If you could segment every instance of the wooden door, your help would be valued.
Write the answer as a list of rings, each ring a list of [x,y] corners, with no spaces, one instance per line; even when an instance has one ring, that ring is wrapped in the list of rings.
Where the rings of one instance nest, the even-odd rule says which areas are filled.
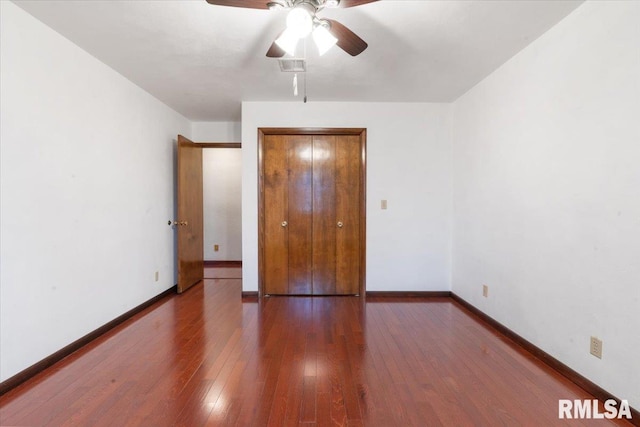
[[[364,130],[345,135],[326,132],[306,134],[288,130],[283,135],[272,129],[273,133],[260,133],[260,289],[263,294],[272,295],[337,295],[360,294],[364,286]]]
[[[360,142],[360,136],[346,135],[340,137],[340,143],[336,144],[335,159],[335,191],[336,249],[336,265],[335,294],[356,294],[360,292],[360,283],[363,279],[364,273],[364,214],[365,210],[364,201],[364,171],[362,171],[362,148]]]
[[[337,226],[335,197],[336,193],[335,179],[336,169],[335,155],[336,149],[336,135],[320,135],[313,138],[313,185],[311,190],[313,197],[313,242],[312,246],[313,258],[312,268],[313,272],[313,282],[314,294],[321,295],[329,295],[338,293],[336,287],[336,242]]]
[[[320,135],[313,138],[313,266],[313,293],[317,295],[346,295],[359,293],[360,259],[360,199],[360,137],[351,135]]]
[[[263,155],[264,167],[263,182],[265,200],[269,202],[269,209],[264,210],[264,233],[265,239],[264,262],[270,267],[265,269],[264,276],[268,294],[292,294],[303,295],[312,293],[310,264],[311,260],[311,210],[312,206],[310,193],[312,164],[311,153],[311,138],[307,136],[287,135],[269,135],[265,141]]]
[[[178,162],[177,171],[178,178],[177,187],[177,222],[176,226],[178,235],[178,293],[182,292],[201,281],[204,277],[203,232],[203,183],[202,160],[202,147],[192,142],[181,135],[178,135],[178,143],[177,158]]]

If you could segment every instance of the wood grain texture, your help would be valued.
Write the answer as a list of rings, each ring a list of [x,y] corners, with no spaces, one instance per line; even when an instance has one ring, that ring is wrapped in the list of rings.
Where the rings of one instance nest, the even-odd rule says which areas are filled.
[[[367,247],[366,243],[367,217],[367,200],[366,196],[367,192],[367,129],[362,129],[359,135],[360,141],[360,170],[359,185],[360,189],[359,202],[360,209],[359,224],[360,228],[359,239],[360,256],[359,265],[360,269],[359,276],[359,295],[365,295],[366,291],[366,269]]]
[[[272,58],[280,58],[282,57],[287,53],[274,41],[271,45],[266,54],[267,57]],[[281,31],[275,39],[276,41],[281,35],[284,31],[285,30]]]
[[[177,289],[179,294],[202,280],[204,276],[203,231],[203,178],[202,147],[181,135],[178,135],[178,157],[177,173],[178,177],[177,188],[177,208],[179,225],[176,225],[178,237],[178,284]]]
[[[365,168],[366,146],[366,131],[362,129],[305,128],[301,129],[261,128],[258,133],[259,183],[259,288],[262,295],[346,295],[363,294],[364,286],[366,228],[365,213],[366,172]],[[286,239],[282,240],[283,247],[282,256],[274,257],[271,249],[280,243],[278,235],[272,240],[276,231],[269,228],[275,223],[274,212],[280,212],[283,205],[279,200],[287,198],[286,218],[279,222],[287,221]],[[278,276],[278,286],[266,286],[275,272],[280,272],[285,267],[273,263],[286,260],[288,277]],[[274,180],[272,175],[283,169],[287,169],[286,188],[275,186],[285,186],[285,179]],[[287,159],[275,157],[283,155],[287,146]],[[274,148],[273,144],[281,144],[281,149]],[[339,220],[344,226],[338,227]]]
[[[310,425],[323,426],[491,426],[502,425],[551,426],[630,425],[618,420],[558,420],[558,399],[591,399],[591,395],[491,328],[449,298],[414,298],[409,301],[379,297],[374,304],[355,297],[273,297],[245,303],[241,298],[241,280],[208,280],[186,293],[164,299],[0,398],[0,419],[3,425],[54,426],[194,426],[209,425],[254,426]]]
[[[155,304],[161,300],[177,292],[177,287],[174,286],[119,316],[47,357],[26,369],[0,383],[0,396],[42,372],[46,369],[62,360],[73,353],[88,345],[94,340],[122,323]]]
[[[339,7],[343,8],[347,8],[354,7],[374,2],[379,1],[377,0],[341,0],[339,4]]]
[[[449,291],[367,291],[366,296],[368,301],[377,301],[377,298],[382,297],[384,301],[389,301],[388,298],[401,298],[408,299],[409,301],[413,298],[422,298],[445,297],[450,297],[452,293]]]
[[[336,20],[328,19],[331,27],[329,32],[338,40],[336,45],[352,56],[357,56],[367,49],[368,44],[351,30]]]
[[[242,148],[242,144],[238,142],[196,142],[197,144],[203,148],[235,148],[239,149]]]
[[[362,135],[365,129],[361,128],[339,128],[317,127],[284,128],[276,127],[264,127],[258,129],[259,139],[261,134],[265,136],[268,135]]]
[[[312,183],[312,137],[303,135],[287,135],[281,137],[287,146],[288,168],[288,181],[285,185],[288,192],[288,221],[287,232],[288,238],[287,242],[288,248],[288,271],[289,277],[288,292],[283,292],[294,295],[309,295],[313,293],[312,280],[312,214],[313,210],[311,189]]]
[[[313,196],[313,240],[312,244],[313,268],[313,295],[332,295],[336,294],[336,202],[335,178],[336,174],[336,135],[318,135],[313,137],[313,185],[311,189]]]
[[[336,220],[343,225],[336,229],[336,294],[360,294],[360,231],[360,217],[361,213],[360,206],[360,169],[361,165],[360,158],[360,136],[339,136],[336,148],[335,159],[336,165],[335,172],[335,198]]]
[[[264,247],[263,252],[264,264],[269,267],[264,269],[265,294],[285,294],[289,292],[288,259],[288,228],[281,226],[283,222],[289,222],[288,213],[288,142],[284,136],[271,135],[264,141],[264,199],[269,201],[269,209],[263,209],[264,220]]]
[[[205,0],[212,5],[227,6],[243,8],[262,9],[268,9],[267,2],[268,4],[268,0]],[[362,0],[354,0],[357,1],[364,1]],[[349,1],[355,1],[351,0]]]
[[[237,266],[233,266],[209,267],[205,265],[204,274],[204,279],[242,279],[242,274],[241,267]]]
[[[242,267],[242,261],[238,260],[205,260],[204,263],[205,268],[208,267],[215,268],[224,267],[228,267],[235,268]]]
[[[555,358],[494,319],[481,311],[453,292],[450,292],[450,296],[454,301],[479,319],[486,323],[500,333],[520,346],[532,355],[539,359],[553,369],[566,377],[574,383],[586,390],[596,398],[602,401],[612,399],[618,402],[617,408],[620,408],[620,398],[613,395],[588,379]],[[632,416],[634,425],[640,425],[640,411],[631,407]]]

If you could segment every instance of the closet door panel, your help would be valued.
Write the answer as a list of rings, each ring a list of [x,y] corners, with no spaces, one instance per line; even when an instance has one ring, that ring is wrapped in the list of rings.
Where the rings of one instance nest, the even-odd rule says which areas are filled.
[[[335,170],[336,204],[336,217],[338,224],[336,239],[336,294],[358,294],[360,281],[360,187],[360,159],[361,153],[360,138],[356,136],[339,136],[336,146],[336,166]]]
[[[289,294],[305,295],[312,294],[312,213],[313,206],[312,193],[312,136],[287,136],[288,144],[288,227],[288,256]]]
[[[260,209],[260,293],[267,295],[358,295],[364,288],[364,199],[365,185],[363,173],[366,134],[353,129],[336,129],[335,134],[323,129],[297,130],[271,128],[259,133]]]
[[[314,136],[313,143],[313,247],[312,251],[313,261],[313,293],[317,295],[331,295],[336,293],[335,281],[336,253],[335,177],[335,158],[336,136]]]
[[[265,137],[263,150],[264,178],[264,274],[264,288],[266,294],[285,294],[289,293],[288,265],[289,261],[288,238],[288,228],[282,226],[283,221],[288,221],[288,167],[287,154],[288,142],[284,136],[276,135],[269,135]]]

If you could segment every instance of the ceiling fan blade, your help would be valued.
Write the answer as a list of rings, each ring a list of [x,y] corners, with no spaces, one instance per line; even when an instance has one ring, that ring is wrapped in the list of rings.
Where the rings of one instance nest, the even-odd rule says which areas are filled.
[[[230,6],[243,8],[258,9],[268,9],[268,5],[267,7],[268,0],[205,0],[210,4],[215,5],[226,6]]]
[[[267,57],[274,58],[279,58],[284,56],[286,52],[274,41],[270,47],[266,54]],[[275,39],[277,40],[280,36],[279,36]]]
[[[348,8],[362,5],[378,1],[379,0],[340,0],[338,7],[343,8]]]
[[[363,52],[368,46],[368,44],[353,32],[342,24],[334,20],[328,19],[331,25],[330,33],[339,40],[335,43],[346,52],[352,56],[356,56]]]

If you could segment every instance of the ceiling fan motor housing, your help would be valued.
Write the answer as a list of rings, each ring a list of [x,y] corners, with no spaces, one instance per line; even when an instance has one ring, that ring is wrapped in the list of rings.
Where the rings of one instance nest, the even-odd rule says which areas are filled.
[[[304,4],[311,6],[314,10],[314,14],[323,8],[336,8],[340,5],[340,0],[275,0],[267,2],[268,9],[289,9]]]

